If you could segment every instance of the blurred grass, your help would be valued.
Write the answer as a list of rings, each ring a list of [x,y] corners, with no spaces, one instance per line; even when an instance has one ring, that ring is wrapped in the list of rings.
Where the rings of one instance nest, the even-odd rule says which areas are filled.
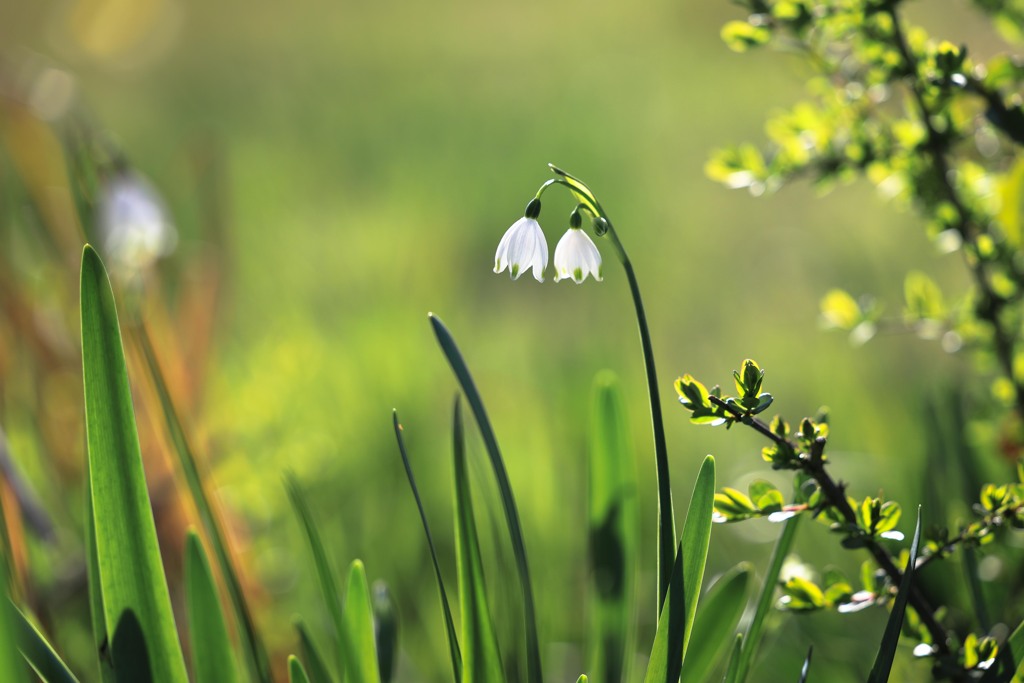
[[[429,332],[425,313],[432,309],[457,329],[487,403],[520,505],[537,595],[542,643],[582,643],[583,562],[585,518],[584,463],[589,388],[595,371],[608,367],[621,377],[638,462],[642,533],[641,595],[653,593],[655,487],[641,362],[625,280],[612,262],[601,285],[514,283],[490,273],[494,248],[554,162],[585,178],[611,213],[636,266],[646,301],[663,389],[676,497],[687,494],[704,453],[718,455],[719,481],[738,484],[765,473],[755,436],[693,428],[675,404],[670,380],[683,371],[723,382],[745,356],[759,360],[779,412],[796,419],[826,402],[833,410],[832,454],[837,474],[867,493],[883,487],[910,510],[923,496],[914,482],[923,463],[923,401],[964,377],[965,362],[909,337],[883,338],[854,351],[841,336],[817,331],[817,300],[832,286],[879,294],[896,314],[905,270],[920,267],[954,291],[965,281],[955,259],[935,257],[911,214],[895,212],[864,185],[841,189],[821,201],[808,187],[757,200],[709,183],[700,169],[713,146],[759,137],[764,114],[799,97],[803,75],[785,55],[731,55],[718,39],[719,26],[736,14],[727,3],[519,3],[338,3],[304,0],[289,5],[152,1],[155,25],[113,34],[108,51],[97,49],[111,1],[7,3],[0,9],[0,36],[8,78],[19,79],[33,60],[72,72],[81,98],[137,165],[164,192],[183,238],[177,255],[163,266],[170,298],[189,258],[206,245],[193,158],[204,149],[226,156],[226,292],[202,394],[191,418],[223,502],[249,524],[249,545],[240,558],[268,587],[261,624],[276,649],[291,641],[289,616],[317,598],[294,559],[303,551],[288,516],[279,474],[288,465],[303,483],[337,567],[358,556],[392,587],[403,622],[402,671],[439,681],[448,666],[425,545],[389,429],[389,411],[400,408],[441,557],[454,558],[447,465],[447,400],[455,387]],[[36,374],[10,360],[0,363],[0,421],[44,500],[73,520],[82,506],[52,486],[51,446],[36,434],[38,396],[73,394],[71,384],[38,386]],[[814,667],[840,683],[866,675],[857,647],[840,647],[843,634],[882,631],[885,615],[869,613],[844,618],[773,616],[791,649],[765,647],[774,665],[797,672],[809,641],[816,642]],[[764,565],[777,527],[751,522],[749,529],[714,527],[709,579],[744,557]],[[75,292],[55,290],[24,233],[0,230],[18,279],[59,311]],[[943,2],[913,9],[941,36],[982,48],[994,43],[981,20],[967,21],[961,4]],[[551,646],[544,664],[564,680],[580,671],[578,650]],[[568,199],[547,201],[541,219],[552,246],[565,229]],[[825,529],[807,527],[797,552],[852,567],[839,551],[820,557]],[[23,353],[11,328],[0,319],[0,345],[9,359]],[[638,631],[638,643],[650,643],[655,626],[650,615]],[[65,532],[57,547],[74,547],[81,535]],[[470,432],[469,460],[485,456]],[[881,451],[896,425],[898,448]],[[187,324],[174,329],[185,341],[193,331]],[[14,228],[32,223],[15,214]]]

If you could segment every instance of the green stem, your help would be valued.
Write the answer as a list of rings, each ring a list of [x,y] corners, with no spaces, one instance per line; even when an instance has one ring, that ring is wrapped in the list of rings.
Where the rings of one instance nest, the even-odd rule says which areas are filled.
[[[651,340],[639,286],[630,260],[610,221],[607,221],[607,234],[626,273],[635,309],[643,353],[648,388],[654,439],[657,475],[659,527],[658,548],[659,561],[658,574],[658,614],[665,602],[675,556],[676,537],[667,448],[661,407],[658,395],[658,386]]]

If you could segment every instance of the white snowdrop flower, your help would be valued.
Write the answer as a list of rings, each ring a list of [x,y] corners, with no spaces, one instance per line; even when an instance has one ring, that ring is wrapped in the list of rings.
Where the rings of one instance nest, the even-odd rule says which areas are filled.
[[[555,281],[570,278],[578,284],[583,282],[588,274],[593,276],[596,281],[602,281],[601,266],[602,261],[600,253],[590,237],[580,228],[570,227],[560,240],[555,249],[554,262],[556,274]]]
[[[543,282],[543,274],[548,264],[549,255],[547,242],[541,227],[536,219],[539,214],[540,202],[535,199],[527,206],[526,215],[514,223],[505,233],[500,241],[495,254],[494,273],[502,273],[507,267],[513,280],[517,279],[525,271],[532,268],[535,279],[539,282]]]
[[[131,272],[145,269],[157,260],[173,251],[177,241],[176,231],[169,221],[162,201],[155,189],[142,177],[131,172],[119,172],[109,178],[102,190],[98,202],[98,222],[103,250],[116,266]]]

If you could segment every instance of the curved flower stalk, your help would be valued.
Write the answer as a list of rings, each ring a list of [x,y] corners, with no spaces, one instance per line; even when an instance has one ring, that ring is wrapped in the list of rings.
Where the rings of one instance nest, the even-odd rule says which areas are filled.
[[[560,241],[555,252],[556,281],[570,278],[579,285],[590,274],[598,281],[602,280],[600,251],[582,228],[582,215],[587,214],[596,237],[607,237],[626,273],[634,304],[641,341],[647,379],[654,439],[659,496],[658,579],[658,611],[660,615],[670,581],[675,557],[676,537],[666,442],[651,341],[640,291],[631,262],[606,213],[594,194],[585,183],[553,165],[548,164],[555,177],[544,182],[528,205],[524,217],[510,228],[500,242],[496,256],[495,272],[501,272],[506,265],[511,266],[513,279],[517,277],[516,265],[533,267],[538,280],[537,250],[529,253],[514,240],[529,231],[534,235],[543,235],[536,220],[540,213],[542,195],[551,187],[557,185],[567,188],[578,202],[570,217],[570,228]],[[541,274],[547,262],[545,243],[543,263],[540,267]]]

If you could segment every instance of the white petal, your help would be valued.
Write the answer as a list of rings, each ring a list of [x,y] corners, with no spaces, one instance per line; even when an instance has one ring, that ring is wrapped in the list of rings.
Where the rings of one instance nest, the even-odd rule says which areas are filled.
[[[578,284],[583,282],[588,275],[593,275],[596,280],[601,281],[601,258],[600,253],[588,235],[580,229],[570,228],[563,236],[556,247],[554,260],[556,272],[556,282],[570,277]]]

